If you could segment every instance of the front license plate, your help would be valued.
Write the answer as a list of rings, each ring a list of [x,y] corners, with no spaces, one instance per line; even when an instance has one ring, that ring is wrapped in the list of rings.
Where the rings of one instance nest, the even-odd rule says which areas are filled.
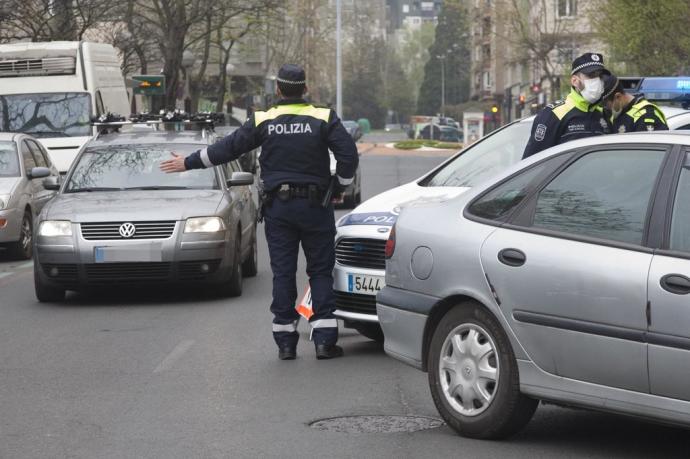
[[[136,244],[117,246],[98,246],[94,248],[94,259],[96,263],[138,262],[158,262],[162,261],[162,247],[160,243],[148,244]]]
[[[367,275],[352,274],[348,272],[348,291],[352,293],[357,293],[375,295],[385,286],[385,281],[384,277]]]

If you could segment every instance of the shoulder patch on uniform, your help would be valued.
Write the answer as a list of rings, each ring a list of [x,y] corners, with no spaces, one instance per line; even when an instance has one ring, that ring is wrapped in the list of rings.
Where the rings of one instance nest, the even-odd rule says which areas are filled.
[[[544,124],[538,124],[535,130],[534,139],[539,142],[543,141],[545,137],[547,129],[547,126]]]
[[[553,110],[554,115],[560,120],[564,118],[568,112],[575,107],[574,103],[569,99],[564,100]]]
[[[624,133],[626,132],[626,128],[625,125],[621,125],[618,129],[618,133]]]

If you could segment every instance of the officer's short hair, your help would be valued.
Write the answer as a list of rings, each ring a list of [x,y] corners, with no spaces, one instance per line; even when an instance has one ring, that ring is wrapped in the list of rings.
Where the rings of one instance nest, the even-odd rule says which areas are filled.
[[[306,85],[305,84],[283,83],[278,80],[277,84],[280,91],[283,96],[289,98],[295,98],[300,97],[304,94]]]

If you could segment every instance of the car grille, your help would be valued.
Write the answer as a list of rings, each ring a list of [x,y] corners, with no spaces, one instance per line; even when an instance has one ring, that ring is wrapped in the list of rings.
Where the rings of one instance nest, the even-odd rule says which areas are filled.
[[[176,221],[153,221],[151,222],[131,222],[135,227],[135,233],[133,236],[126,238],[119,233],[120,226],[127,222],[99,222],[81,223],[81,231],[84,239],[91,240],[151,239],[165,239],[170,237],[174,230]]]
[[[343,265],[374,269],[385,270],[385,248],[386,240],[378,239],[356,238],[341,238],[336,245],[336,261]]]
[[[70,284],[78,281],[78,270],[76,264],[41,264],[43,271],[51,280],[62,283]]]
[[[165,281],[170,279],[171,267],[171,262],[147,262],[141,263],[109,263],[87,264],[84,266],[88,282],[101,283],[136,282],[148,282]]]
[[[339,310],[367,314],[376,314],[376,295],[367,295],[341,292],[335,291],[336,308]]]

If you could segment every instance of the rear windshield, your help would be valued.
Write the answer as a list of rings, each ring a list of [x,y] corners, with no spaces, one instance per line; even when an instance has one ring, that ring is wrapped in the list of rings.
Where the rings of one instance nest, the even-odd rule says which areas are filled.
[[[6,141],[0,141],[0,177],[20,177],[20,168],[18,156],[15,143]]]
[[[422,181],[419,185],[426,186],[472,187],[486,179],[499,173],[510,166],[520,161],[530,135],[532,122],[515,122],[484,138],[466,149],[463,153]]]
[[[218,189],[215,168],[190,170],[186,172],[167,174],[159,170],[159,166],[162,161],[173,158],[172,152],[185,156],[199,149],[199,145],[174,144],[146,144],[142,145],[119,145],[89,148],[80,156],[64,192],[93,191],[110,191],[138,189]]]

